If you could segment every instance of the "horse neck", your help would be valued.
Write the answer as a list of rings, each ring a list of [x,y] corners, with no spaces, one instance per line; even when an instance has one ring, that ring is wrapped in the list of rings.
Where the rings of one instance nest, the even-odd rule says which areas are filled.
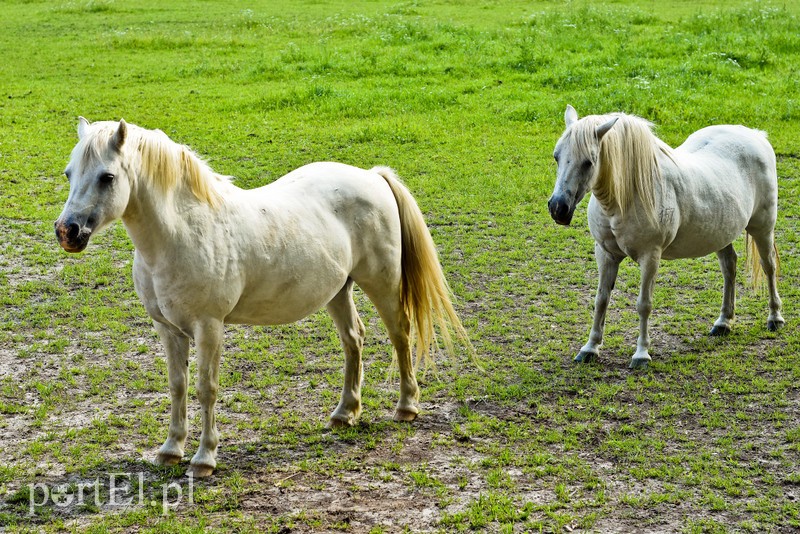
[[[135,247],[149,265],[154,266],[161,260],[169,260],[170,255],[184,244],[193,242],[193,236],[203,233],[203,226],[211,222],[215,211],[210,205],[197,199],[187,186],[179,186],[165,195],[153,188],[151,182],[139,176],[132,189],[128,206],[122,218],[123,223]]]
[[[170,250],[184,243],[196,242],[198,235],[202,235],[205,227],[213,223],[223,202],[220,188],[225,180],[213,173],[209,167],[187,147],[173,142],[161,133],[144,131],[141,135],[131,163],[136,170],[128,208],[123,216],[123,221],[137,249],[154,260],[165,250]]]

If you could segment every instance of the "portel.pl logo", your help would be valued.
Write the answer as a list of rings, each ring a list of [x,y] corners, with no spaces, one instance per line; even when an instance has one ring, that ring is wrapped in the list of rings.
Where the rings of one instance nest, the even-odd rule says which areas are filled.
[[[62,508],[93,506],[97,508],[124,508],[150,506],[160,506],[163,515],[167,515],[169,511],[182,503],[193,504],[193,477],[189,476],[181,483],[174,481],[158,486],[145,487],[144,472],[136,473],[108,473],[105,479],[98,477],[93,481],[56,484],[36,483],[29,485],[29,516],[35,516],[37,509],[50,506]]]

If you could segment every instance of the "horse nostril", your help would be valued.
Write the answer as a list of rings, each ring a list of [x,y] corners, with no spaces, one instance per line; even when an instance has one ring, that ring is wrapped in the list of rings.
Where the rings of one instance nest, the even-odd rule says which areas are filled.
[[[76,223],[70,223],[67,227],[67,238],[70,240],[76,240],[80,233],[80,226]]]
[[[550,212],[551,216],[556,217],[562,215],[564,211],[568,209],[566,204],[561,197],[554,197],[549,198],[548,204],[548,208]]]

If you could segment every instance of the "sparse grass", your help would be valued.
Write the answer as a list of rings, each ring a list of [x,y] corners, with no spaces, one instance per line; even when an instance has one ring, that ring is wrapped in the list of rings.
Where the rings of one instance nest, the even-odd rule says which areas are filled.
[[[247,9],[225,2],[156,3],[107,1],[4,2],[0,36],[0,215],[4,232],[0,261],[0,525],[11,531],[308,531],[602,531],[610,529],[697,532],[764,532],[800,529],[800,454],[798,334],[800,207],[799,3],[792,2],[464,2],[250,2]],[[124,118],[188,144],[245,188],[264,184],[311,160],[336,160],[364,167],[392,165],[405,180],[425,212],[461,313],[487,372],[477,372],[467,359],[421,377],[424,414],[410,426],[388,420],[396,400],[396,377],[388,378],[392,351],[376,312],[360,293],[357,302],[369,332],[365,358],[364,413],[358,427],[324,432],[324,421],[339,399],[343,357],[331,320],[321,312],[297,324],[274,328],[228,327],[221,374],[219,471],[195,487],[194,502],[167,511],[147,503],[127,509],[45,505],[28,514],[30,483],[68,488],[116,472],[144,473],[146,489],[155,496],[168,483],[185,484],[185,464],[166,471],[147,462],[166,435],[169,402],[163,352],[131,282],[132,246],[120,224],[94,239],[86,253],[69,257],[56,246],[51,229],[69,190],[60,175],[75,140],[77,115],[94,120]],[[657,122],[659,135],[672,146],[708,123],[741,123],[767,130],[778,155],[781,194],[777,238],[784,270],[780,284],[788,327],[775,335],[766,330],[766,297],[740,288],[734,334],[723,340],[705,336],[721,304],[721,278],[715,257],[663,263],[657,283],[652,324],[654,361],[648,370],[632,373],[625,368],[636,343],[638,271],[625,261],[609,311],[606,341],[599,364],[575,367],[570,360],[588,335],[596,271],[583,205],[570,228],[555,227],[545,207],[555,177],[551,154],[569,102],[582,114],[624,110]],[[191,387],[189,455],[196,448],[199,416]]]

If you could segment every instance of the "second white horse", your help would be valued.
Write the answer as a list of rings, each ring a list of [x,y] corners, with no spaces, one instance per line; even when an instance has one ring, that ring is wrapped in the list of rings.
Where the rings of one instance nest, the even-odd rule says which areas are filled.
[[[748,250],[752,268],[762,267],[769,292],[768,328],[775,331],[784,325],[776,282],[777,256],[774,240],[778,192],[775,154],[764,133],[741,126],[711,126],[695,132],[678,148],[672,149],[653,135],[650,123],[640,118],[626,114],[594,115],[579,119],[573,106],[567,106],[565,114],[566,129],[556,145],[554,154],[558,167],[555,187],[548,204],[551,216],[559,224],[569,224],[577,205],[587,192],[593,193],[588,206],[589,228],[596,242],[595,251],[599,272],[594,318],[588,341],[574,359],[582,363],[597,357],[602,342],[606,311],[621,261],[628,256],[639,264],[641,271],[641,288],[637,303],[640,325],[637,347],[630,363],[631,368],[643,367],[650,361],[648,321],[651,312],[654,281],[661,259],[701,257],[716,251],[724,278],[722,310],[711,331],[712,336],[730,333],[735,308],[735,282],[737,255],[731,243],[745,230],[755,244]]]

